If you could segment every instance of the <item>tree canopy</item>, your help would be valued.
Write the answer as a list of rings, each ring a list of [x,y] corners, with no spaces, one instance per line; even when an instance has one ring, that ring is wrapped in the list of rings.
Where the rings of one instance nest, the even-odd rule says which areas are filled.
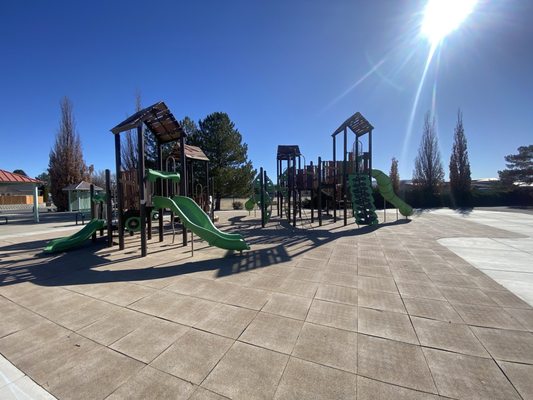
[[[527,146],[522,146],[518,148],[518,153],[505,156],[506,166],[507,168],[498,172],[501,181],[506,185],[521,184],[525,184],[529,185],[533,184],[533,145],[529,145]]]
[[[454,141],[450,160],[449,169],[450,187],[452,198],[457,205],[466,205],[469,199],[471,190],[471,173],[468,155],[466,138],[463,125],[462,113],[459,109],[454,135]]]
[[[50,152],[49,165],[48,172],[50,176],[51,191],[54,203],[59,211],[68,209],[68,194],[61,189],[71,184],[78,183],[87,177],[87,168],[83,158],[81,143],[76,127],[72,103],[69,98],[65,97],[60,101],[60,113],[61,111],[60,123],[54,146]]]
[[[397,159],[393,157],[391,162],[391,166],[390,170],[389,177],[391,181],[394,193],[398,194],[399,193],[400,185],[400,178],[398,168],[398,161]]]
[[[13,173],[25,176],[28,176],[24,170],[20,169],[15,169],[13,172]]]
[[[189,135],[187,143],[201,148],[210,160],[210,174],[214,181],[214,190],[217,209],[222,196],[244,196],[250,193],[251,183],[255,173],[247,155],[248,145],[242,141],[242,136],[226,113],[216,112],[209,115],[204,119],[199,121],[199,128],[196,128],[191,120],[186,118],[182,124]]]
[[[415,168],[413,172],[413,182],[417,188],[421,190],[424,195],[426,195],[428,200],[432,199],[438,193],[444,178],[444,174],[435,126],[435,119],[431,117],[429,111],[425,116],[422,139],[420,145],[417,156],[415,160]]]

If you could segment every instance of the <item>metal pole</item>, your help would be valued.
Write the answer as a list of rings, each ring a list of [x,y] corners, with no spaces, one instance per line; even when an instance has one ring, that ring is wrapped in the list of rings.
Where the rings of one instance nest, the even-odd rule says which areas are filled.
[[[180,191],[182,196],[187,196],[187,167],[186,163],[185,144],[185,137],[181,135],[180,140],[180,163],[182,168],[181,175],[180,186],[181,184]],[[187,246],[187,234],[185,226],[183,224],[183,246]]]
[[[92,183],[90,186],[90,208],[91,220],[95,218],[96,218],[95,213],[95,206],[93,201],[94,197],[94,186]],[[92,234],[91,238],[93,243],[94,243],[98,240],[97,239],[96,231]]]
[[[296,227],[297,209],[298,204],[297,203],[296,181],[296,157],[294,154],[293,161],[293,168],[292,166],[293,172],[293,216],[292,214],[293,222],[293,227]]]
[[[115,155],[116,167],[117,201],[117,211],[118,215],[117,222],[117,226],[119,238],[119,249],[123,251],[125,247],[124,238],[124,211],[123,207],[124,197],[122,184],[121,167],[121,145],[120,134],[115,134]]]
[[[372,130],[370,130],[369,133],[369,150],[368,159],[369,171],[368,171],[370,182],[372,179]]]
[[[112,220],[112,204],[111,183],[111,179],[110,170],[106,168],[105,172],[106,186],[106,191],[107,223],[107,243],[108,247],[112,247],[113,243],[113,239],[112,237],[113,233]]]
[[[279,159],[276,159],[276,189],[277,187],[276,193],[277,213],[278,218],[280,215],[280,203],[279,196],[280,198],[279,192],[280,176],[280,172]]]
[[[164,209],[160,208],[158,211],[158,224],[159,242],[162,242],[164,239],[164,213]],[[162,145],[158,139],[157,144],[158,166],[159,171],[163,171],[163,158]],[[159,178],[159,191],[158,195],[163,196],[164,186],[163,180]]]
[[[342,194],[343,198],[344,218],[344,226],[348,225],[347,224],[347,165],[348,167],[347,158],[347,127],[345,127],[344,130],[344,139],[343,154],[344,152],[343,161],[343,181]]]
[[[35,184],[34,189],[33,202],[33,206],[34,222],[38,223],[39,222],[39,218],[38,199],[38,188]]]
[[[318,157],[318,214],[319,226],[322,226],[322,162],[321,157]]]
[[[260,216],[261,214],[261,225],[264,229],[265,225],[265,217],[264,212],[265,214],[264,197],[264,172],[263,167],[260,167],[260,201],[261,211]]]
[[[141,256],[144,257],[147,255],[146,214],[145,184],[144,180],[145,170],[145,159],[144,136],[144,126],[142,121],[137,127],[138,153],[138,176],[139,198],[140,219],[141,225]]]
[[[337,220],[336,205],[336,177],[337,173],[336,154],[336,136],[333,136],[333,202],[334,224]]]

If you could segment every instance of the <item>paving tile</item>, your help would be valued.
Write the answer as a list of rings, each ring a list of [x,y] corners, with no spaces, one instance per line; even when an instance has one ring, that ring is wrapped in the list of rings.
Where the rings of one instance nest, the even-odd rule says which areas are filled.
[[[505,311],[518,321],[527,329],[531,332],[533,332],[533,310],[526,309],[506,308],[505,307]]]
[[[17,368],[1,355],[0,356],[0,388],[3,387],[24,376],[24,373]]]
[[[315,296],[316,299],[352,305],[357,305],[357,289],[342,286],[321,284]]]
[[[33,352],[53,341],[67,336],[72,332],[54,323],[46,321],[22,330],[7,336],[0,339],[0,353],[10,360],[16,362],[17,358],[22,356],[25,354]]]
[[[291,358],[284,373],[278,388],[276,392],[275,399],[329,399],[354,399],[356,395],[356,375],[295,358]]]
[[[533,310],[531,306],[523,300],[511,292],[507,290],[504,291],[500,290],[484,290],[484,293],[492,300],[498,304],[503,307],[524,309]]]
[[[160,290],[150,296],[144,298],[128,306],[128,308],[145,313],[160,317],[163,317],[180,304],[184,296],[164,290]]]
[[[358,275],[362,276],[379,277],[391,277],[392,275],[388,266],[373,266],[359,265],[358,268]]]
[[[318,285],[317,283],[290,279],[285,279],[274,291],[280,292],[288,294],[311,298],[315,295]]]
[[[150,295],[156,292],[154,289],[144,286],[136,284],[125,282],[119,282],[115,283],[111,290],[107,290],[105,294],[100,299],[122,306],[126,306],[132,303]]]
[[[201,288],[204,283],[209,282],[205,279],[195,278],[185,275],[183,275],[174,280],[172,284],[168,285],[165,289],[166,290],[185,295],[194,295]]]
[[[310,282],[320,282],[322,278],[323,272],[319,270],[314,270],[302,268],[295,268],[291,267],[289,273],[285,275],[290,279],[307,281]]]
[[[106,400],[132,400],[137,399],[141,400],[148,399],[166,399],[171,400],[188,399],[191,394],[195,389],[194,385],[178,378],[160,371],[149,366],[145,366],[142,370],[132,377],[123,385],[110,395]]]
[[[509,380],[522,397],[524,399],[533,399],[533,381],[531,378],[533,375],[533,366],[529,365],[519,364],[501,361],[498,361],[498,363],[502,369]]]
[[[162,317],[184,325],[194,326],[207,317],[207,315],[218,305],[215,302],[203,299],[187,296],[176,295],[180,296],[179,300],[175,303],[173,308],[166,310]]]
[[[189,328],[179,324],[153,317],[151,317],[139,327],[112,344],[110,347],[131,357],[146,363],[150,363],[153,360],[165,350],[181,336],[188,332]]]
[[[392,399],[397,400],[439,400],[438,396],[431,394],[400,387],[360,376],[357,376],[357,400],[388,400]]]
[[[393,277],[396,283],[402,282],[409,283],[419,283],[429,285],[433,284],[429,278],[425,272],[417,272],[401,270],[397,269],[393,269],[392,272]]]
[[[437,393],[434,383],[420,347],[408,344],[380,338],[359,334],[358,337],[358,374],[366,377],[417,390],[433,393]]]
[[[484,293],[479,289],[472,288],[450,287],[442,286],[438,288],[450,303],[456,303],[469,304],[491,306],[495,307],[499,305],[492,300]]]
[[[533,336],[530,332],[514,331],[498,329],[483,328],[477,327],[472,327],[473,332],[493,357],[499,360],[509,361],[533,364]]]
[[[312,299],[298,296],[293,296],[280,293],[273,293],[270,299],[261,311],[282,316],[296,319],[305,320],[312,301]]]
[[[387,311],[402,313],[406,313],[406,311],[402,299],[399,294],[395,294],[375,291],[364,290],[360,289],[362,290],[358,290],[358,306],[363,307],[377,309]]]
[[[496,400],[500,399],[504,400],[518,399],[520,398],[509,382],[493,360],[437,350],[425,348],[423,350],[440,394],[447,397],[479,400],[492,399]]]
[[[197,387],[197,389],[192,395],[189,399],[190,400],[226,400],[229,398],[220,395],[208,390],[201,387]]]
[[[113,392],[145,365],[137,361],[104,347],[100,347],[86,353],[70,358],[67,363],[60,368],[47,374],[45,382],[39,382],[43,387],[59,398],[74,398],[103,399]]]
[[[234,287],[225,299],[225,303],[254,310],[260,310],[267,302],[270,299],[271,293],[267,291],[263,290],[244,287]]]
[[[235,339],[239,337],[244,330],[256,316],[257,312],[253,310],[248,309],[225,304],[217,304],[214,309],[209,312],[205,318],[195,325],[196,328]]]
[[[201,386],[232,399],[272,399],[288,359],[289,356],[236,341],[232,347],[204,381]]]
[[[357,329],[357,307],[348,305],[323,301],[314,299],[306,319],[307,323],[308,322],[324,325],[347,330],[356,331]]]
[[[397,282],[398,289],[400,293],[403,298],[425,298],[439,300],[446,300],[446,299],[436,286],[432,284],[417,283],[409,282]]]
[[[358,288],[364,290],[381,291],[395,294],[399,293],[393,278],[376,277],[358,276]]]
[[[404,314],[364,308],[358,308],[358,332],[365,334],[399,341],[418,345],[419,343],[408,315]]]
[[[515,319],[501,308],[476,305],[455,304],[454,307],[466,323],[470,325],[515,330],[525,330],[525,328]]]
[[[444,274],[428,274],[428,275],[432,282],[440,286],[464,287],[467,288],[478,288],[478,286],[474,280],[470,277],[465,275],[457,274],[451,274],[448,273]]]
[[[423,346],[441,349],[468,355],[490,358],[490,356],[475,336],[467,325],[420,318],[412,316],[411,319],[421,344]]]
[[[138,328],[144,321],[150,319],[147,316],[138,312],[126,309],[121,309],[114,311],[107,316],[85,327],[78,331],[79,334],[90,339],[107,346]]]
[[[412,316],[416,316],[438,320],[448,322],[463,323],[462,318],[448,302],[426,299],[413,299],[405,298],[404,302],[408,312]]]
[[[314,324],[305,323],[301,331],[293,351],[292,355],[309,361],[355,373],[357,372],[357,335],[356,333]]]
[[[287,354],[291,354],[293,348],[300,332],[303,322],[271,314],[260,312],[241,335],[238,340]]]
[[[191,329],[181,337],[171,346],[153,361],[150,365],[158,369],[178,377],[199,385],[231,346],[234,341],[223,337],[194,329]]]
[[[0,338],[45,321],[45,318],[42,317],[35,313],[25,309],[14,303],[10,303],[8,306],[5,304],[0,305],[0,312],[2,315],[2,322],[0,325]]]
[[[358,286],[358,276],[355,274],[348,274],[333,272],[324,272],[322,276],[322,283],[357,288]]]

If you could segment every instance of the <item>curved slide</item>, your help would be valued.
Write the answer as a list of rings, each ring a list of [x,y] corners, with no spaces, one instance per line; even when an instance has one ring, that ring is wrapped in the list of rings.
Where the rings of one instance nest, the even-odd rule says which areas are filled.
[[[49,253],[59,252],[67,250],[81,245],[92,236],[92,234],[105,227],[107,221],[98,219],[93,219],[79,231],[69,237],[58,238],[48,242],[44,249],[44,252]]]
[[[223,232],[216,228],[209,217],[198,205],[195,201],[187,197],[181,196],[176,196],[172,198],[157,196],[152,196],[152,203],[155,208],[167,208],[173,211],[180,219],[186,228],[190,230],[198,236],[209,243],[210,245],[229,250],[249,250],[250,248],[240,234],[232,234]]]
[[[405,216],[410,216],[414,213],[412,207],[407,204],[394,193],[391,180],[386,174],[379,170],[372,169],[372,176],[376,181],[378,185],[379,190],[384,199],[399,209],[400,213]]]

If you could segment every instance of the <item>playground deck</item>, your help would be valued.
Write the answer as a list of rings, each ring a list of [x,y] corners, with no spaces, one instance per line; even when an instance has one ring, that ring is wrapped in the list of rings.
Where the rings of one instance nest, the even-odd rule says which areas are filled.
[[[174,245],[168,233],[163,244],[151,239],[147,258],[140,258],[139,239],[127,237],[125,251],[91,244],[61,255],[43,255],[41,251],[50,234],[0,236],[1,277],[0,284],[0,353],[27,377],[0,382],[0,398],[15,398],[12,391],[30,378],[58,399],[225,399],[441,399],[533,399],[533,307],[484,273],[484,271],[517,292],[528,293],[516,280],[533,285],[533,268],[525,262],[533,254],[533,216],[513,213],[474,212],[471,216],[455,215],[450,211],[424,213],[396,222],[395,213],[389,212],[386,224],[358,229],[327,220],[321,229],[295,230],[273,218],[265,229],[259,229],[260,219],[241,212],[221,213],[223,228],[242,232],[253,250],[224,258],[226,251],[195,241],[193,258],[178,234]]]

